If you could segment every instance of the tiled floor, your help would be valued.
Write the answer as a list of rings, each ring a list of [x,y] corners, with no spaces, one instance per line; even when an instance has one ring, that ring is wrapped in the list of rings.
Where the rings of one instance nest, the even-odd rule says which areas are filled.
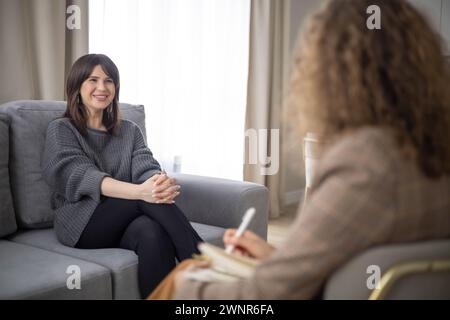
[[[284,240],[286,236],[288,230],[296,216],[297,210],[298,205],[296,205],[286,209],[286,213],[278,218],[269,220],[268,231],[268,242],[276,247],[280,245]]]

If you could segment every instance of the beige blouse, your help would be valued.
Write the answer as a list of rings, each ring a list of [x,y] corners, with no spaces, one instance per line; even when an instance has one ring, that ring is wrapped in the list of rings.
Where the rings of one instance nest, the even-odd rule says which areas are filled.
[[[377,128],[364,128],[342,138],[328,149],[319,163],[308,201],[297,217],[284,243],[267,259],[259,266],[251,279],[237,283],[201,283],[186,279],[175,293],[175,299],[310,299],[317,295],[327,279],[335,270],[357,254],[371,247],[386,244],[450,237],[450,180],[447,176],[433,181],[423,175],[414,161],[405,159],[400,153],[391,136],[387,132]]]

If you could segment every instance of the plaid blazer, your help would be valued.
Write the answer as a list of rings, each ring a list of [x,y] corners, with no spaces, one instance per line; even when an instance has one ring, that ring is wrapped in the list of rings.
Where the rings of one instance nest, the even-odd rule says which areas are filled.
[[[319,162],[307,203],[299,213],[284,243],[266,260],[262,262],[250,280],[237,283],[206,284],[186,280],[176,291],[175,299],[308,299],[316,296],[326,280],[336,269],[357,254],[369,248],[379,245],[450,237],[450,180],[448,176],[433,181],[422,174],[416,163],[403,157],[391,135],[387,131],[377,128],[364,128],[346,135],[329,147]]]

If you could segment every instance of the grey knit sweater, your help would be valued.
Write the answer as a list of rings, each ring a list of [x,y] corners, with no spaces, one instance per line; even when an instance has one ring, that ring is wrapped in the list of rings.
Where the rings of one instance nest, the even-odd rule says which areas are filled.
[[[88,135],[84,138],[66,117],[52,121],[48,126],[45,147],[42,162],[43,177],[53,192],[51,205],[55,212],[54,226],[56,234],[60,242],[71,247],[75,246],[95,209],[102,199],[100,184],[105,175],[121,181],[137,184],[141,183],[161,170],[159,164],[153,157],[152,153],[146,145],[142,132],[136,124],[127,120],[121,120],[120,130],[116,136],[103,131],[88,128]]]

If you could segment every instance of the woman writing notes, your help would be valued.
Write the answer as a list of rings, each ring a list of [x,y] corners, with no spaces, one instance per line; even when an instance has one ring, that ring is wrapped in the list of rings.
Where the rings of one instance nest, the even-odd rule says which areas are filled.
[[[307,299],[318,297],[327,278],[339,267],[356,255],[374,246],[450,237],[450,92],[448,88],[450,76],[439,40],[426,21],[406,0],[336,0],[330,1],[310,19],[309,26],[305,31],[293,72],[292,95],[298,117],[292,117],[297,123],[310,125],[307,129],[327,138],[327,147],[318,165],[307,202],[293,224],[284,244],[275,249],[248,230],[239,238],[233,237],[235,230],[228,230],[224,238],[225,245],[234,244],[238,250],[261,261],[250,279],[234,283],[206,283],[188,279],[182,271],[171,274],[175,288],[165,295],[159,293],[168,291],[156,290],[150,298],[201,299]],[[381,29],[368,30],[366,23],[368,17],[367,8],[377,4],[381,13]]]
[[[106,55],[90,54],[79,58],[74,64],[67,78],[67,108],[63,118],[52,121],[48,126],[43,161],[43,176],[53,191],[52,205],[55,210],[55,229],[58,239],[67,246],[87,249],[116,247],[134,250],[139,257],[138,278],[142,298],[147,296],[161,279],[175,266],[175,258],[181,261],[198,252],[197,245],[202,240],[173,201],[180,192],[180,187],[164,173],[146,145],[141,131],[135,123],[120,119],[118,104],[120,82],[117,67]]]

